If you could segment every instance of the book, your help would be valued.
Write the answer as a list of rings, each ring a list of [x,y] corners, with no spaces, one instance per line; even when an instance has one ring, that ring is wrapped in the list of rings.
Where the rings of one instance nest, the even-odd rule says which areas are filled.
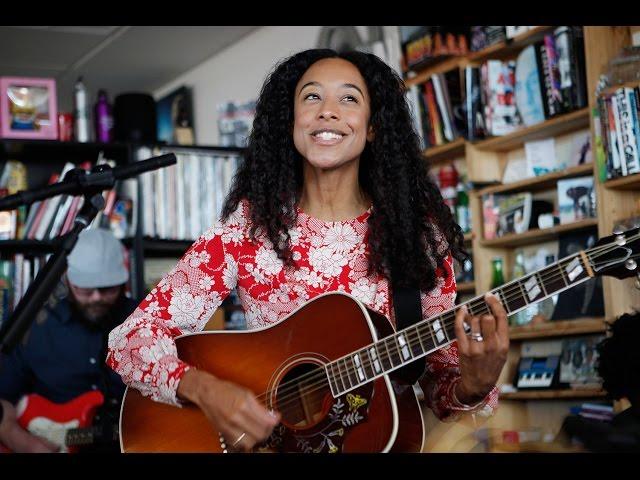
[[[624,153],[624,165],[628,174],[632,174],[640,172],[640,159],[637,144],[636,130],[634,126],[634,115],[631,110],[635,110],[635,101],[633,97],[633,90],[630,88],[618,88],[615,93],[620,121],[620,137],[622,141],[622,149]]]
[[[540,140],[525,142],[525,153],[527,164],[527,172],[529,176],[538,176],[543,175],[566,168],[566,164],[562,163],[558,163],[556,154],[555,143],[555,139],[552,137]]]
[[[589,218],[595,218],[596,214],[596,208],[594,182],[592,176],[574,178],[558,180],[557,184],[558,198],[558,206],[560,221],[561,224],[566,224]]]
[[[542,91],[540,87],[539,77],[540,73],[536,59],[535,46],[531,45],[522,50],[516,61],[515,84],[515,96],[517,108],[524,125],[529,126],[545,121],[545,115],[543,103]]]
[[[552,106],[552,116],[563,113],[564,112],[559,69],[557,56],[554,39],[553,35],[548,34],[544,36],[544,43],[548,66],[548,72],[550,80],[550,106]]]
[[[464,101],[467,127],[466,127],[467,139],[471,141],[484,138],[485,136],[485,129],[481,97],[480,72],[479,68],[471,66],[465,66],[465,92]]]

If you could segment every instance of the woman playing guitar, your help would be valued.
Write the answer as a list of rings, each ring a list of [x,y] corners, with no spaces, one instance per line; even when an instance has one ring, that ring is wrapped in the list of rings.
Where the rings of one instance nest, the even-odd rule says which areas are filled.
[[[357,52],[339,54],[330,50],[307,50],[284,60],[274,69],[262,88],[245,157],[225,204],[222,217],[192,245],[172,271],[167,274],[124,323],[110,332],[107,362],[131,388],[157,402],[184,408],[196,406],[219,434],[224,449],[249,451],[265,440],[283,423],[295,430],[297,419],[284,419],[284,403],[268,403],[253,389],[185,361],[176,347],[175,336],[200,331],[231,290],[237,288],[250,330],[271,327],[315,297],[331,292],[345,292],[396,326],[392,289],[418,286],[423,319],[451,308],[457,293],[451,261],[463,258],[462,233],[429,174],[410,115],[403,82],[393,70],[374,55]],[[506,313],[496,296],[486,297],[492,313],[475,317],[461,309],[455,317],[455,341],[426,357],[426,370],[420,379],[427,404],[442,420],[451,420],[465,410],[490,414],[497,405],[496,382],[506,359],[509,344]],[[345,426],[361,421],[359,406],[368,400],[353,392],[344,397],[352,416],[340,418]],[[324,434],[322,448],[339,451],[340,429]],[[366,371],[357,364],[351,369],[349,381],[379,367],[371,357]],[[327,330],[328,344],[351,333]],[[343,403],[316,407],[325,416]],[[296,340],[283,333],[282,349]],[[311,451],[300,437],[297,444],[301,451]],[[308,426],[318,420],[309,413]]]

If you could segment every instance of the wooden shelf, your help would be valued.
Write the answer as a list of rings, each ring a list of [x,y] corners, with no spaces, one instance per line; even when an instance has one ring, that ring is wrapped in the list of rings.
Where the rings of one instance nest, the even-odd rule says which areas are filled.
[[[499,398],[502,400],[545,400],[562,399],[585,398],[591,398],[606,397],[606,392],[601,389],[584,389],[547,390],[519,391],[499,394]]]
[[[473,232],[467,232],[469,233],[465,233],[463,237],[464,242],[471,242],[473,238]]]
[[[472,281],[470,282],[462,282],[457,284],[456,287],[458,293],[465,293],[474,292],[476,288],[475,284],[476,283]]]
[[[557,184],[557,181],[561,179],[593,174],[593,163],[568,168],[564,170],[534,177],[511,183],[488,187],[478,191],[478,195],[483,195],[507,192],[534,191],[538,191],[547,189]]]
[[[618,178],[604,182],[604,186],[609,189],[618,190],[640,190],[640,172],[635,174],[629,175],[624,177]]]
[[[476,52],[471,52],[466,55],[444,57],[440,59],[434,59],[421,68],[420,66],[414,70],[415,76],[405,79],[405,85],[410,86],[420,84],[424,82],[434,74],[446,72],[460,67],[465,64],[472,63],[480,63],[491,58],[503,58],[511,56],[520,49],[543,38],[544,34],[552,32],[555,27],[551,26],[538,26],[511,39],[494,44]]]
[[[533,229],[521,234],[509,234],[495,239],[485,240],[481,240],[481,245],[487,247],[499,247],[508,248],[542,242],[556,238],[558,234],[587,228],[597,226],[598,222],[597,218],[593,218],[571,223],[570,224],[560,225],[546,229]]]
[[[583,318],[571,320],[557,321],[549,321],[536,324],[512,327],[509,328],[509,336],[510,340],[519,340],[581,334],[596,333],[604,333],[606,329],[605,319],[602,317],[598,318]]]
[[[433,163],[441,162],[445,160],[453,159],[457,156],[462,156],[465,154],[466,140],[462,137],[450,142],[442,145],[426,148],[422,154]]]
[[[517,51],[543,38],[545,34],[553,32],[554,26],[537,26],[513,38],[490,46],[482,50],[467,55],[466,58],[469,62],[483,62],[489,59],[496,58],[502,58],[513,55]]]
[[[584,109],[561,115],[532,126],[523,128],[507,135],[495,137],[480,141],[474,143],[474,147],[480,150],[489,151],[509,151],[523,146],[525,142],[551,137],[589,127],[589,108],[582,108]]]
[[[436,60],[432,63],[428,64],[425,68],[418,71],[415,76],[406,79],[404,84],[408,87],[421,84],[423,83],[434,74],[442,73],[459,68],[462,61],[464,61],[466,57],[462,56],[454,56],[445,58],[440,61]]]

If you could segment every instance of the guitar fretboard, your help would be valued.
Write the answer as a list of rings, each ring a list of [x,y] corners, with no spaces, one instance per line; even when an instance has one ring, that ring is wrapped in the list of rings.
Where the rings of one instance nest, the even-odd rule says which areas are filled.
[[[472,316],[490,313],[490,309],[484,299],[484,295],[480,295],[437,316],[424,320],[325,365],[326,373],[334,398],[404,366],[409,363],[450,344],[456,338],[454,322],[456,313],[464,304]],[[583,251],[551,265],[519,278],[491,291],[500,300],[508,315],[514,314],[530,305],[570,288],[589,279],[593,275],[589,259]]]

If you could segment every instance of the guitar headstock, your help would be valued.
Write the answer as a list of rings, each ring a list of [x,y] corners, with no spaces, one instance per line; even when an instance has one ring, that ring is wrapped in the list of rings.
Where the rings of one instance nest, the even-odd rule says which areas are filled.
[[[620,279],[636,276],[640,277],[640,228],[636,228],[624,231],[616,231],[611,235],[602,238],[591,248],[586,251],[593,270],[596,275],[602,275],[611,276]]]

